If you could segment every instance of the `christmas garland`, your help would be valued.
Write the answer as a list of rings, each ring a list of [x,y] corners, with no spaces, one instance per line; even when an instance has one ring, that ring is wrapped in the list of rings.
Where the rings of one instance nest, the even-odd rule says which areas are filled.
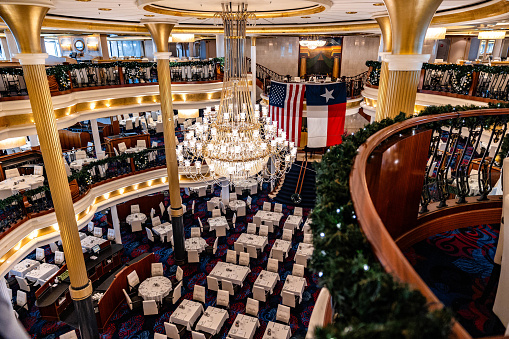
[[[369,83],[374,86],[378,86],[379,84],[381,69],[381,62],[375,61],[366,61],[366,66],[368,67],[372,67],[372,69],[369,75],[369,79],[368,80]]]
[[[313,242],[315,248],[311,261],[311,268],[320,278],[320,284],[328,287],[332,297],[335,313],[334,322],[315,331],[315,338],[448,338],[451,327],[451,313],[448,309],[430,310],[426,299],[419,291],[411,289],[406,285],[396,281],[393,276],[385,271],[376,258],[358,223],[350,194],[349,179],[353,163],[359,147],[366,142],[369,137],[386,127],[408,119],[402,113],[394,119],[386,119],[366,126],[355,134],[344,137],[342,144],[330,148],[317,167],[317,204],[311,216],[312,220]],[[500,122],[500,116],[486,116],[433,122],[427,124],[422,128],[438,128],[455,124],[492,126]],[[431,106],[421,111],[420,116],[423,116],[476,109],[509,107],[509,104],[503,105],[498,104],[488,107],[466,106]],[[509,140],[504,148],[509,152]]]

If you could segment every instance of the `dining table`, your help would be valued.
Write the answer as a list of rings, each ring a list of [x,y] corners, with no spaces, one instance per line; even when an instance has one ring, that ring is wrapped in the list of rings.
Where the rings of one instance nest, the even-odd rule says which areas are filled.
[[[167,278],[163,276],[155,276],[148,278],[141,283],[138,288],[138,294],[146,301],[153,300],[161,304],[164,298],[164,297],[168,296],[172,289],[172,285],[171,281]]]
[[[146,219],[147,221],[147,216],[143,213],[135,213],[131,214],[126,217],[126,221],[128,224],[132,224],[133,221],[141,221],[141,223],[145,223]]]
[[[195,237],[191,238],[185,239],[185,247],[186,251],[198,251],[198,253],[200,253],[205,250],[205,249],[207,245],[206,240],[200,237]]]
[[[302,300],[302,297],[304,290],[307,285],[306,279],[304,277],[300,277],[292,275],[288,275],[286,278],[282,291],[285,291],[289,293],[299,297],[299,304]]]
[[[291,336],[291,330],[290,326],[283,324],[270,321],[269,322],[266,328],[263,336],[262,339],[289,339]]]
[[[278,273],[264,270],[262,270],[259,274],[257,278],[254,283],[254,287],[255,286],[262,288],[266,291],[268,291],[272,294],[275,287],[280,278]]]
[[[203,313],[204,309],[202,304],[198,302],[184,299],[181,303],[173,312],[170,317],[170,323],[186,326],[187,330],[191,331],[195,323],[199,316]]]
[[[83,166],[91,163],[97,160],[98,159],[92,158],[87,158],[83,159],[77,159],[70,163],[69,167],[74,170],[79,171],[81,170]]]
[[[210,306],[205,310],[202,316],[198,321],[195,327],[197,331],[202,331],[210,334],[215,335],[220,332],[226,320],[229,316],[226,310]]]
[[[232,283],[237,285],[242,286],[244,281],[247,276],[251,271],[248,267],[220,261],[221,262],[217,262],[215,266],[209,274],[209,276],[216,278],[219,281],[228,281]]]
[[[256,331],[260,324],[258,319],[252,316],[246,315],[241,313],[237,313],[237,315],[228,333],[228,337],[235,339],[252,339],[254,336]]]
[[[30,259],[25,259],[14,265],[10,271],[10,274],[14,276],[22,277],[23,278],[26,274],[32,270],[36,269],[40,264],[38,261]]]
[[[44,181],[44,176],[40,175],[25,175],[19,176],[9,178],[0,182],[0,190],[6,190],[10,189],[12,195],[16,194],[23,190],[25,191],[33,189],[43,185]]]

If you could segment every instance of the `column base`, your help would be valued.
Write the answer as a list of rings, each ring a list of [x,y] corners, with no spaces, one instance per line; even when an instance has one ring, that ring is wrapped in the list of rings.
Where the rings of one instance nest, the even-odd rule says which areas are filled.
[[[180,266],[180,263],[185,263],[187,259],[187,256],[185,248],[185,235],[184,230],[183,215],[177,216],[172,216],[173,241],[174,251],[174,259]],[[182,209],[179,210],[182,211]]]
[[[91,296],[86,298],[81,300],[74,300],[74,304],[76,312],[77,312],[79,328],[82,339],[100,339],[99,331],[97,325],[96,318],[94,310]]]

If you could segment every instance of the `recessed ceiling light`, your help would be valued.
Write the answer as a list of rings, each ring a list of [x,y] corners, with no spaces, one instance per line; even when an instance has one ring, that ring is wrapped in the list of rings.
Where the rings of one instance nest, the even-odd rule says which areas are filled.
[[[357,14],[357,12],[355,11],[349,11],[351,12],[346,12],[346,14]]]
[[[308,19],[312,17],[309,16],[304,16],[300,18],[304,19]]]
[[[103,11],[110,11],[113,9],[109,8],[98,8],[98,10]]]
[[[77,0],[75,1],[84,2],[89,2],[92,0]]]
[[[202,17],[198,17],[197,20],[206,20],[207,18]]]
[[[148,14],[143,15],[146,17],[153,17],[156,15]]]
[[[382,6],[386,5],[382,2],[378,3],[373,3],[373,6]]]

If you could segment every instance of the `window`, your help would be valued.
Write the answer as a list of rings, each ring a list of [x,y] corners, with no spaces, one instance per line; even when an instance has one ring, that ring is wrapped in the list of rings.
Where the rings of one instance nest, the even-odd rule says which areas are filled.
[[[482,40],[480,46],[479,52],[479,56],[483,56],[485,52],[486,42],[486,40]]]
[[[489,40],[488,43],[487,47],[486,54],[491,54],[493,53],[494,43],[495,45],[495,40]]]
[[[1,43],[0,45],[0,59],[5,60],[6,58],[5,59],[5,54],[3,50]]]
[[[50,56],[61,57],[62,55],[58,40],[56,39],[49,38],[45,38],[44,40],[45,46],[46,51]]]
[[[125,40],[112,40],[108,42],[108,49],[111,57],[132,57],[141,58],[143,55],[142,42],[137,40],[133,41]]]

